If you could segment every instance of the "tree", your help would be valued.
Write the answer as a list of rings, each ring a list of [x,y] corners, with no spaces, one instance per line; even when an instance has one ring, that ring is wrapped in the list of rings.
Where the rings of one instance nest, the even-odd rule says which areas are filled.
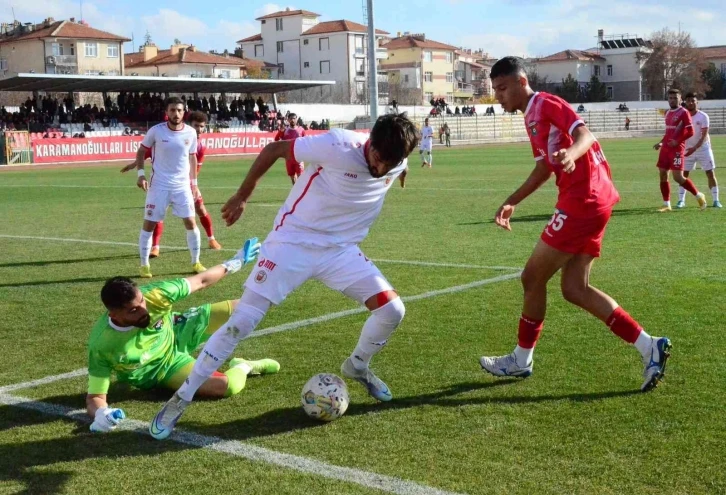
[[[714,63],[709,63],[707,68],[702,73],[702,79],[709,89],[705,93],[706,99],[720,99],[726,97],[726,77],[717,68]]]
[[[585,93],[585,98],[587,102],[603,102],[608,101],[607,88],[605,84],[601,82],[597,76],[593,75],[591,78],[590,82],[586,85],[584,93]]]
[[[145,41],[144,45],[147,46],[153,45],[153,41],[150,32],[147,30],[144,37],[144,41]]]
[[[175,38],[173,42],[175,46],[176,45],[181,45],[182,43],[180,42],[182,41],[177,38]]]
[[[266,70],[263,70],[261,66],[260,67],[256,66],[247,67],[246,72],[247,78],[254,79],[270,79],[271,77],[270,72]]]
[[[562,84],[557,91],[558,95],[570,103],[575,103],[581,100],[581,92],[579,83],[572,75],[568,73],[568,77],[562,80]]]
[[[666,28],[656,32],[651,36],[652,49],[638,54],[639,61],[645,61],[641,70],[647,92],[655,99],[665,99],[669,88],[677,88],[687,91],[705,93],[708,88],[702,77],[703,71],[708,67],[702,53],[697,49],[695,42],[689,33],[684,31],[675,32]]]

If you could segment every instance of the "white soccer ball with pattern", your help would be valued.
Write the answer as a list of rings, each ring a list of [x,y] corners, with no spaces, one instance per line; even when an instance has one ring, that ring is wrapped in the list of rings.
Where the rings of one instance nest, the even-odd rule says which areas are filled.
[[[342,416],[346,411],[349,404],[349,396],[346,384],[341,378],[333,374],[323,373],[313,376],[303,387],[301,399],[303,408],[306,413],[309,417],[323,421],[332,421]]]

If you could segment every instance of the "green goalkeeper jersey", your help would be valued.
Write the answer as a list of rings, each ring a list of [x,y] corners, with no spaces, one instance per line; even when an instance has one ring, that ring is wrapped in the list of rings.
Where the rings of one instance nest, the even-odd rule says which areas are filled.
[[[174,358],[175,351],[174,316],[172,312],[172,304],[190,295],[190,286],[186,279],[180,279],[155,283],[140,288],[145,300],[151,320],[150,326],[144,329],[133,327],[121,328],[112,323],[107,312],[96,322],[90,335],[88,352],[89,394],[107,394],[111,376],[115,372],[118,381],[126,382],[139,388],[150,388],[163,379]]]

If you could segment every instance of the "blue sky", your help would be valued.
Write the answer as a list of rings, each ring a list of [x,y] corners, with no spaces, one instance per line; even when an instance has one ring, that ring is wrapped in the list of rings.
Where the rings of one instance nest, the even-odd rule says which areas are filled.
[[[725,23],[726,13],[722,7],[723,0],[679,1],[661,0],[401,0],[395,2],[376,1],[376,27],[394,33],[399,31],[424,32],[429,38],[458,46],[481,48],[495,56],[510,54],[534,56],[547,55],[566,48],[584,49],[594,46],[598,27],[608,34],[632,33],[643,37],[666,26],[689,31],[700,45],[726,44]],[[288,7],[310,10],[321,14],[321,20],[346,19],[363,22],[362,0],[335,2],[315,0],[293,0],[289,3],[274,3],[252,0],[235,1],[225,0],[205,2],[186,0],[84,0],[83,16],[92,26],[129,37],[133,34],[138,47],[147,29],[158,46],[166,47],[176,38],[204,49],[234,49],[236,40],[259,32],[258,16]],[[0,15],[3,22],[12,20],[11,7],[15,9],[16,18],[24,22],[39,21],[48,16],[58,19],[79,18],[80,4],[75,0],[0,0]]]

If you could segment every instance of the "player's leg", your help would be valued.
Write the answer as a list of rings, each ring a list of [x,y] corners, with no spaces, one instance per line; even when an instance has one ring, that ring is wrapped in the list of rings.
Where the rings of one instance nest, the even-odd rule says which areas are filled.
[[[314,277],[333,289],[343,292],[347,296],[364,305],[371,313],[363,326],[358,343],[349,358],[344,361],[341,367],[341,372],[344,376],[354,379],[364,385],[371,396],[382,401],[390,401],[392,395],[387,385],[371,371],[369,366],[372,357],[381,351],[392,334],[401,322],[405,314],[405,308],[401,299],[373,262],[366,258],[357,246],[343,248],[319,261],[317,270]]]
[[[172,195],[172,210],[174,215],[182,219],[186,232],[187,243],[191,258],[192,270],[195,273],[201,273],[207,269],[199,262],[201,245],[200,232],[196,224],[195,213],[194,200],[190,189],[183,189],[185,190],[175,191]]]
[[[424,153],[424,148],[422,147],[421,146],[419,152],[420,156],[422,165],[422,168],[426,166],[426,163]]]
[[[521,275],[521,280],[524,291],[524,297],[523,308],[518,327],[518,343],[512,354],[504,356],[490,357],[485,356],[480,358],[480,364],[484,370],[496,376],[516,376],[525,378],[531,375],[533,362],[533,352],[542,330],[546,313],[547,295],[547,284],[554,274],[572,258],[573,254],[561,251],[540,240],[536,246]],[[546,228],[544,235],[548,232]]]
[[[595,258],[588,254],[578,254],[568,261],[562,269],[561,286],[563,296],[569,302],[587,311],[605,323],[613,333],[628,343],[634,345],[640,353],[645,366],[643,374],[644,380],[640,390],[649,391],[656,387],[664,375],[666,364],[671,346],[670,340],[664,337],[652,337],[645,332],[640,324],[636,321],[607,294],[590,285],[589,281],[590,271]]]
[[[217,399],[234,395],[240,392],[244,387],[246,383],[247,374],[244,370],[237,368],[230,368],[226,373],[222,373],[215,371],[198,389],[197,394],[202,397]],[[164,388],[172,390],[176,390],[186,381],[194,366],[195,360],[191,355],[183,353],[177,353],[171,366],[173,369],[168,372],[167,376],[159,385]]]
[[[140,278],[151,278],[152,274],[150,268],[149,259],[152,247],[153,238],[153,234],[156,224],[164,220],[166,210],[171,201],[171,194],[169,191],[154,189],[149,189],[147,192],[144,216],[144,221],[139,236]]]
[[[661,167],[661,163],[659,160],[658,172],[659,170],[659,183],[664,205],[665,206],[658,211],[662,212],[671,211],[670,194],[669,169]]]
[[[405,188],[405,182],[408,171],[408,168],[406,168],[401,174],[399,177],[401,188]]]
[[[713,207],[717,208],[721,208],[722,206],[719,200],[719,190],[717,180],[715,174],[715,162],[712,150],[709,150],[707,155],[702,163],[702,167],[706,174],[708,179],[708,185],[712,195]]]
[[[696,163],[697,161],[695,153],[685,158],[684,170],[683,175],[685,179],[689,178],[690,172],[695,169]],[[685,206],[686,189],[683,186],[679,185],[678,192],[678,201],[675,208],[684,208]]]
[[[208,244],[210,249],[218,250],[221,249],[221,245],[217,241],[214,235],[211,217],[206,209],[203,198],[199,197],[194,203],[196,215],[198,216],[208,238]]]
[[[682,186],[685,190],[689,192],[695,196],[698,202],[701,209],[705,209],[707,204],[704,194],[699,192],[694,184],[690,178],[684,177],[684,173],[681,167],[673,170],[673,174],[674,180]]]
[[[153,231],[152,242],[152,247],[150,253],[150,258],[155,258],[159,256],[160,241],[163,233],[164,227],[164,221],[157,223]]]
[[[427,152],[428,164],[429,168],[432,168],[433,157],[431,148]]]

